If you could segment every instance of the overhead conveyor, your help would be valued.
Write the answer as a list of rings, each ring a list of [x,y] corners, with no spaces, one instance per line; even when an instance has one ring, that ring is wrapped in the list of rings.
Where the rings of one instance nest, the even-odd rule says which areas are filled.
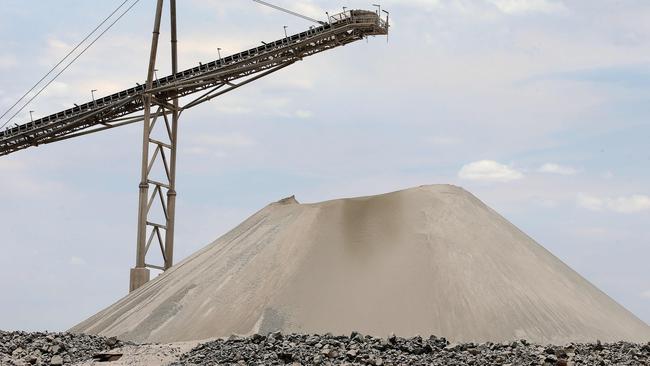
[[[167,76],[154,81],[151,90],[146,90],[146,83],[59,112],[0,132],[0,156],[28,148],[105,130],[132,123],[142,121],[144,116],[136,113],[144,110],[143,95],[151,94],[157,105],[164,105],[177,97],[183,97],[204,92],[180,108],[180,112],[207,101],[283,68],[306,57],[371,36],[387,35],[389,25],[377,12],[362,10],[350,10],[330,17],[327,23],[290,36]],[[157,113],[170,113],[172,108]]]

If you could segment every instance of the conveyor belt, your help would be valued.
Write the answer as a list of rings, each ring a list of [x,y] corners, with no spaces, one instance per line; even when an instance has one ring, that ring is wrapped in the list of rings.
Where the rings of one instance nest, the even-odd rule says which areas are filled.
[[[362,39],[368,36],[388,34],[388,24],[374,12],[362,10],[352,10],[330,17],[330,23],[285,38],[189,69],[155,80],[152,90],[147,91],[144,84],[86,103],[74,107],[0,132],[0,157],[32,146],[36,146],[120,126],[142,120],[141,116],[134,116],[135,113],[143,110],[143,94],[152,93],[155,103],[163,106],[176,95],[181,97],[204,91],[203,95],[185,105],[183,109],[190,108],[287,66],[308,56]]]

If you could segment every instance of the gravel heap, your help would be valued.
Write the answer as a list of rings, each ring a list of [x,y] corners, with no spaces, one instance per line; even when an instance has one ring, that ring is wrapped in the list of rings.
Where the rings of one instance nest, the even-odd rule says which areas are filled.
[[[66,333],[16,332],[6,332],[0,330],[0,365],[4,366],[15,365],[65,365],[80,361],[89,359],[95,354],[107,351],[122,346],[122,342],[114,338],[108,338],[79,334]]]
[[[624,340],[646,343],[650,338],[650,327],[586,280],[512,224],[473,195],[459,187],[434,184],[375,196],[301,204],[291,197],[267,206],[209,245],[190,256],[146,285],[74,327],[74,332],[109,335],[132,341],[168,343],[229,337],[233,334],[283,332],[348,334],[354,329],[368,334],[441,335],[459,342],[482,342],[511,339],[512,335],[538,344]],[[333,317],[333,309],[346,309]]]
[[[508,343],[452,344],[443,338],[432,337],[425,339],[418,337],[408,339],[392,336],[386,339],[379,339],[353,332],[350,336],[284,335],[280,333],[273,333],[267,336],[257,335],[246,338],[231,337],[227,340],[218,340],[202,344],[186,354],[174,365],[276,365],[291,364],[295,366],[304,365],[495,365],[650,365],[650,343],[645,345],[621,342],[612,344],[571,344],[565,347],[555,346],[541,346],[522,341]]]

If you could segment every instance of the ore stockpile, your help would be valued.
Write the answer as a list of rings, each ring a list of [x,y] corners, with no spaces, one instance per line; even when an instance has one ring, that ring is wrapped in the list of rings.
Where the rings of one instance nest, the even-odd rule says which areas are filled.
[[[502,343],[471,343],[455,344],[434,336],[427,337],[401,338],[393,335],[386,338],[376,338],[353,332],[350,336],[284,335],[280,333],[273,333],[266,337],[259,335],[246,338],[233,337],[228,340],[219,340],[200,345],[182,357],[174,366],[191,365],[348,365],[430,365],[475,365],[531,365],[554,366],[581,365],[650,365],[650,343],[645,345],[623,342],[604,344],[598,342],[587,344],[570,344],[563,346],[544,346],[531,344],[524,340]]]
[[[438,335],[454,342],[508,342],[523,339],[540,344],[565,344],[571,342],[646,342],[650,340],[650,328],[644,323],[462,187],[434,184],[376,196],[343,199],[312,204],[301,204],[291,197],[269,205],[214,242],[119,301],[74,327],[72,331],[109,336],[141,343],[168,343],[276,332],[306,334],[349,334],[353,331],[380,337],[393,333],[403,337]]]
[[[577,366],[608,365],[637,366],[650,365],[650,343],[644,344],[623,342],[609,343],[572,343],[561,346],[532,344],[524,340],[499,343],[453,343],[436,336],[403,338],[392,335],[382,338],[363,335],[353,331],[349,336],[284,334],[277,332],[266,335],[255,335],[248,337],[232,337],[201,343],[190,351],[178,355],[171,362],[157,362],[136,353],[128,355],[130,347],[143,347],[138,345],[125,344],[114,339],[62,333],[0,332],[0,366],[50,365],[117,365],[168,365],[172,366],[245,365],[344,365],[353,366],[442,365],[459,366],[504,365]],[[105,355],[125,355],[124,359],[106,363],[90,360],[99,353]],[[172,349],[174,345],[155,345],[159,353],[167,354],[165,347]]]
[[[40,365],[49,365],[56,366],[69,364],[90,359],[96,354],[109,351],[121,347],[124,343],[114,338],[108,338],[81,334],[61,333],[52,333],[6,332],[0,330],[0,365],[5,366]]]

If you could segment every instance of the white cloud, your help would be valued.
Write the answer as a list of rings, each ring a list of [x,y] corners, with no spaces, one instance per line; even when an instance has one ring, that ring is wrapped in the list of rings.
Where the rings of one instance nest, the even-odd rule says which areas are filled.
[[[641,297],[646,299],[650,299],[650,290],[648,290],[646,291],[641,293],[640,295]]]
[[[430,11],[437,8],[444,6],[443,1],[441,0],[387,0],[383,2],[384,5],[389,6],[401,5],[406,4],[423,8],[426,10]]]
[[[197,155],[204,155],[209,153],[209,150],[203,147],[192,146],[187,149],[187,153]]]
[[[243,115],[251,113],[251,109],[242,105],[230,103],[216,103],[215,108],[218,112],[226,114],[237,115]]]
[[[61,182],[54,181],[50,179],[39,178],[34,168],[30,168],[30,165],[26,163],[26,160],[15,160],[10,157],[4,157],[0,159],[0,177],[4,178],[0,180],[0,192],[4,194],[16,195],[22,197],[29,197],[33,199],[37,197],[49,196],[55,194],[61,194],[65,187]]]
[[[249,147],[255,145],[255,141],[249,137],[239,133],[230,133],[222,135],[215,136],[205,135],[199,136],[194,139],[195,143],[199,145],[227,148],[242,147]]]
[[[18,171],[21,171],[25,169],[25,163],[17,160],[11,160],[4,158],[6,159],[0,159],[0,173],[4,173],[7,174]]]
[[[259,103],[263,104],[266,108],[281,109],[282,109],[286,107],[291,104],[291,99],[286,97],[269,97],[267,98],[266,98]]]
[[[608,199],[607,202],[609,208],[614,211],[622,213],[632,213],[650,210],[650,197],[643,195],[634,195],[626,197],[620,197],[612,199]]]
[[[301,119],[308,119],[312,117],[312,112],[305,110],[298,110],[295,112],[295,116]]]
[[[306,2],[300,2],[294,5],[291,9],[292,10],[305,15],[318,19],[326,20],[326,16],[325,13],[326,9],[324,9],[314,4]]]
[[[559,203],[555,200],[546,198],[534,198],[532,202],[537,205],[541,207],[548,208],[553,208],[558,207]]]
[[[539,172],[546,173],[564,175],[575,175],[577,172],[577,170],[571,167],[567,166],[563,166],[558,164],[552,163],[544,163],[538,170]]]
[[[230,55],[252,46],[250,39],[239,37],[236,36],[217,40],[213,37],[203,37],[198,34],[183,41],[183,51],[186,56],[191,56],[190,60],[208,60],[212,61],[218,59],[219,52],[223,58]],[[221,50],[217,51],[219,47]]]
[[[509,15],[516,15],[534,13],[543,13],[547,14],[564,13],[568,10],[562,1],[542,0],[488,0],[493,4],[502,12]]]
[[[461,140],[457,138],[448,136],[435,136],[431,137],[425,138],[425,142],[432,145],[437,146],[448,146],[460,144]]]
[[[586,226],[588,227],[577,227],[572,230],[574,235],[582,239],[586,239],[590,242],[597,240],[611,240],[611,241],[619,239],[619,241],[621,236],[619,233],[613,232],[610,229],[603,227]]]
[[[3,69],[8,69],[13,67],[17,65],[17,59],[12,55],[0,55],[0,70]]]
[[[467,164],[462,167],[458,174],[459,178],[467,180],[491,182],[507,182],[522,179],[524,174],[510,167],[491,160],[481,160],[483,161],[478,161]]]
[[[615,177],[614,176],[613,172],[609,171],[607,171],[601,174],[601,176],[605,179],[610,180]]]
[[[590,210],[597,211],[603,210],[605,205],[603,199],[582,193],[578,193],[577,199],[577,203],[579,206]]]
[[[56,62],[52,63],[52,60],[57,60],[57,61],[63,57],[75,47],[73,45],[69,44],[62,40],[57,38],[51,37],[47,42],[48,46],[47,53],[48,57],[40,61],[44,65],[53,66]],[[75,55],[79,54],[77,52]]]
[[[43,97],[67,96],[68,96],[70,88],[68,84],[63,82],[58,81],[54,81],[46,88],[42,94]],[[72,106],[66,106],[68,108]]]
[[[68,50],[72,48],[71,45],[68,44],[62,40],[55,38],[50,38],[48,41],[48,46],[53,49],[60,50]]]
[[[83,258],[75,256],[72,256],[69,261],[69,264],[77,266],[86,264],[86,262]]]
[[[312,90],[314,87],[314,79],[318,78],[319,75],[311,72],[311,70],[306,69],[302,70],[300,74],[294,74],[291,79],[270,79],[267,81],[269,85],[275,88],[291,90]]]
[[[636,213],[650,210],[650,196],[642,195],[623,196],[614,198],[605,198],[588,195],[580,192],[577,197],[577,202],[580,207],[595,211],[602,211],[606,210],[619,213]]]
[[[227,157],[227,153],[226,153],[222,151],[213,151],[212,149],[205,147],[190,147],[187,151],[189,154],[198,155],[210,156],[218,158],[222,158]]]

